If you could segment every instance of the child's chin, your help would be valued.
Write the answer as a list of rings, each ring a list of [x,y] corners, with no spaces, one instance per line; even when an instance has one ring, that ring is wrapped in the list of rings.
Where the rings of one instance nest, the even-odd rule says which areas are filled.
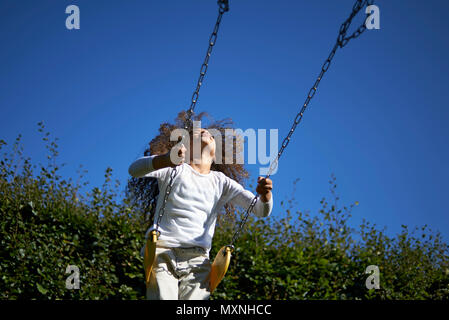
[[[213,140],[205,139],[203,140],[202,141],[203,145],[210,145],[215,142]]]

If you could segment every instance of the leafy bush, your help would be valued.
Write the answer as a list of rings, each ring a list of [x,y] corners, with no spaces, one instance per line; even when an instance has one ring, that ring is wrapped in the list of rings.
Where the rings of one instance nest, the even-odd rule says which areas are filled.
[[[377,230],[376,226],[364,221],[359,230],[348,227],[348,220],[356,203],[347,207],[339,208],[338,203],[339,198],[336,192],[336,180],[333,176],[330,182],[332,203],[322,198],[320,212],[313,217],[300,211],[293,212],[294,197],[281,205],[286,214],[284,218],[255,219],[251,217],[245,233],[238,242],[227,276],[214,294],[214,298],[223,299],[411,299],[449,299],[449,268],[448,245],[442,242],[440,233],[434,233],[426,227],[409,232],[405,225],[403,231],[395,238],[388,237],[383,230]],[[370,274],[365,274],[366,268],[371,265],[379,266],[380,289],[366,289],[366,280]],[[215,243],[227,244],[230,240],[231,225],[223,223],[215,237]],[[219,249],[215,247],[213,254]]]
[[[118,184],[111,186],[112,169],[108,168],[105,173],[105,182],[101,189],[95,188],[84,196],[78,191],[86,184],[63,179],[58,173],[59,168],[54,161],[58,154],[56,140],[50,142],[46,132],[43,139],[47,143],[48,157],[48,165],[32,166],[29,158],[24,158],[19,136],[16,141],[11,155],[5,154],[0,164],[0,208],[1,220],[0,273],[1,277],[0,294],[2,298],[13,299],[19,298],[34,299],[140,299],[144,294],[142,268],[143,261],[139,254],[144,232],[141,222],[133,216],[133,207],[128,205],[126,200],[119,203],[116,200]],[[80,282],[81,290],[67,290],[65,281],[70,274],[65,273],[67,265],[77,265],[80,271]],[[43,133],[44,128],[41,122],[39,131]],[[38,168],[38,174],[33,173]]]
[[[16,139],[10,151],[3,154],[0,164],[0,297],[4,299],[143,299],[145,288],[143,281],[143,263],[140,252],[146,227],[142,211],[125,196],[120,196],[120,185],[118,181],[112,182],[112,169],[106,168],[104,185],[82,195],[84,172],[80,172],[76,182],[59,175],[57,139],[50,141],[48,132],[44,133],[44,125],[39,122],[39,129],[46,144],[48,163],[36,165],[23,155],[20,136]],[[331,201],[322,198],[320,211],[315,216],[295,209],[294,195],[275,210],[274,216],[266,219],[250,218],[236,245],[228,274],[213,295],[211,299],[449,299],[449,270],[448,245],[443,242],[441,236],[425,227],[410,232],[405,225],[400,234],[393,238],[366,221],[356,231],[348,226],[348,220],[356,204],[339,208],[336,181],[333,176],[330,182]],[[219,219],[211,253],[213,259],[220,246],[229,244],[236,222],[229,219]],[[77,265],[80,271],[80,290],[66,290],[67,265]],[[367,289],[365,283],[367,276],[365,270],[368,265],[377,265],[380,270],[380,289]],[[0,139],[0,151],[7,143]]]

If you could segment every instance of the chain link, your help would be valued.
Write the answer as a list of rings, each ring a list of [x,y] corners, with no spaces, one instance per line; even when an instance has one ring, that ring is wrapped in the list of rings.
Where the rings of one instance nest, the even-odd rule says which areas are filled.
[[[366,30],[365,21],[362,24],[358,29],[349,36],[346,35],[349,27],[351,24],[353,19],[363,7],[373,4],[374,0],[357,0],[353,6],[352,12],[347,20],[341,25],[336,43],[322,66],[321,70],[313,86],[309,91],[306,99],[301,109],[296,116],[289,132],[283,141],[276,157],[270,165],[268,172],[265,178],[269,178],[273,172],[277,167],[279,160],[285,149],[288,145],[297,126],[301,121],[306,110],[311,100],[315,95],[319,85],[323,77],[328,70],[338,48],[342,48],[352,39],[356,38]],[[259,197],[256,192],[256,196],[252,200],[239,226],[234,234],[229,246],[233,248],[235,243],[243,228],[247,220],[250,213],[253,209]]]
[[[192,119],[192,115],[193,117],[195,107],[199,97],[199,92],[208,68],[209,62],[212,52],[214,46],[217,40],[218,34],[219,29],[223,14],[229,10],[229,0],[218,0],[217,2],[219,7],[218,12],[218,16],[212,33],[209,39],[209,44],[205,58],[203,63],[200,69],[200,73],[195,90],[192,96],[190,106],[186,113],[187,113],[186,118],[184,124],[184,129],[189,131],[193,128]],[[172,168],[170,174],[170,178],[165,191],[163,200],[156,222],[153,226],[157,232],[159,237],[159,225],[164,214],[167,201],[170,194],[172,190],[174,180],[177,174],[177,166]]]
[[[192,128],[192,121],[191,119],[193,115],[195,107],[199,97],[199,92],[208,68],[209,62],[210,56],[211,58],[212,51],[217,39],[219,29],[223,14],[229,10],[229,4],[228,0],[219,0],[217,2],[219,7],[219,11],[218,15],[213,31],[210,36],[209,40],[209,44],[204,61],[200,69],[200,73],[194,93],[192,95],[190,107],[187,111],[187,117],[185,121],[185,129],[188,130]]]

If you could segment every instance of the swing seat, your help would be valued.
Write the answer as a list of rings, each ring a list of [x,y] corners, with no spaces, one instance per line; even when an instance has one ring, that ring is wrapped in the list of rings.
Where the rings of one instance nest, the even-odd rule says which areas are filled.
[[[221,248],[217,254],[215,258],[211,267],[210,276],[210,293],[212,294],[215,289],[221,281],[225,275],[228,269],[230,262],[231,257],[231,253],[233,250],[232,246],[227,245]]]
[[[152,230],[146,242],[144,253],[144,263],[145,277],[146,287],[148,288],[150,280],[150,278],[153,266],[155,259],[156,245],[158,237],[157,232],[156,230]]]

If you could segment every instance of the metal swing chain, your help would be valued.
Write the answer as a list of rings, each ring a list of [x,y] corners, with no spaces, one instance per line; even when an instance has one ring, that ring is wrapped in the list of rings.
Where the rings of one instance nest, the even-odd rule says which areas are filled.
[[[301,109],[297,114],[295,118],[292,126],[288,134],[284,139],[277,155],[274,161],[270,165],[268,173],[265,178],[269,178],[273,171],[277,167],[279,159],[287,146],[298,124],[302,121],[303,115],[311,100],[314,96],[323,77],[329,68],[332,60],[338,48],[342,48],[352,39],[356,38],[362,34],[366,29],[365,20],[358,29],[348,36],[347,33],[349,27],[353,19],[362,8],[373,4],[374,0],[357,0],[353,6],[351,14],[345,22],[341,25],[336,43],[330,53],[323,65],[319,74],[314,84],[310,90],[306,99]],[[253,199],[237,229],[233,236],[231,243],[229,246],[232,249],[244,226],[248,218],[249,214],[253,209],[258,199],[258,195],[256,192],[256,195]]]
[[[195,107],[199,97],[199,92],[208,68],[209,60],[211,56],[212,51],[217,39],[219,29],[223,14],[229,10],[229,0],[218,0],[217,3],[219,7],[217,19],[212,33],[209,39],[209,44],[204,61],[201,67],[199,76],[196,87],[191,99],[191,103],[190,107],[187,111],[187,115],[184,124],[184,129],[188,131],[192,128],[192,116],[193,116]],[[171,169],[169,182],[165,191],[164,198],[154,227],[159,237],[159,225],[162,218],[165,212],[165,206],[172,189],[173,185],[173,181],[177,174],[177,165]]]

